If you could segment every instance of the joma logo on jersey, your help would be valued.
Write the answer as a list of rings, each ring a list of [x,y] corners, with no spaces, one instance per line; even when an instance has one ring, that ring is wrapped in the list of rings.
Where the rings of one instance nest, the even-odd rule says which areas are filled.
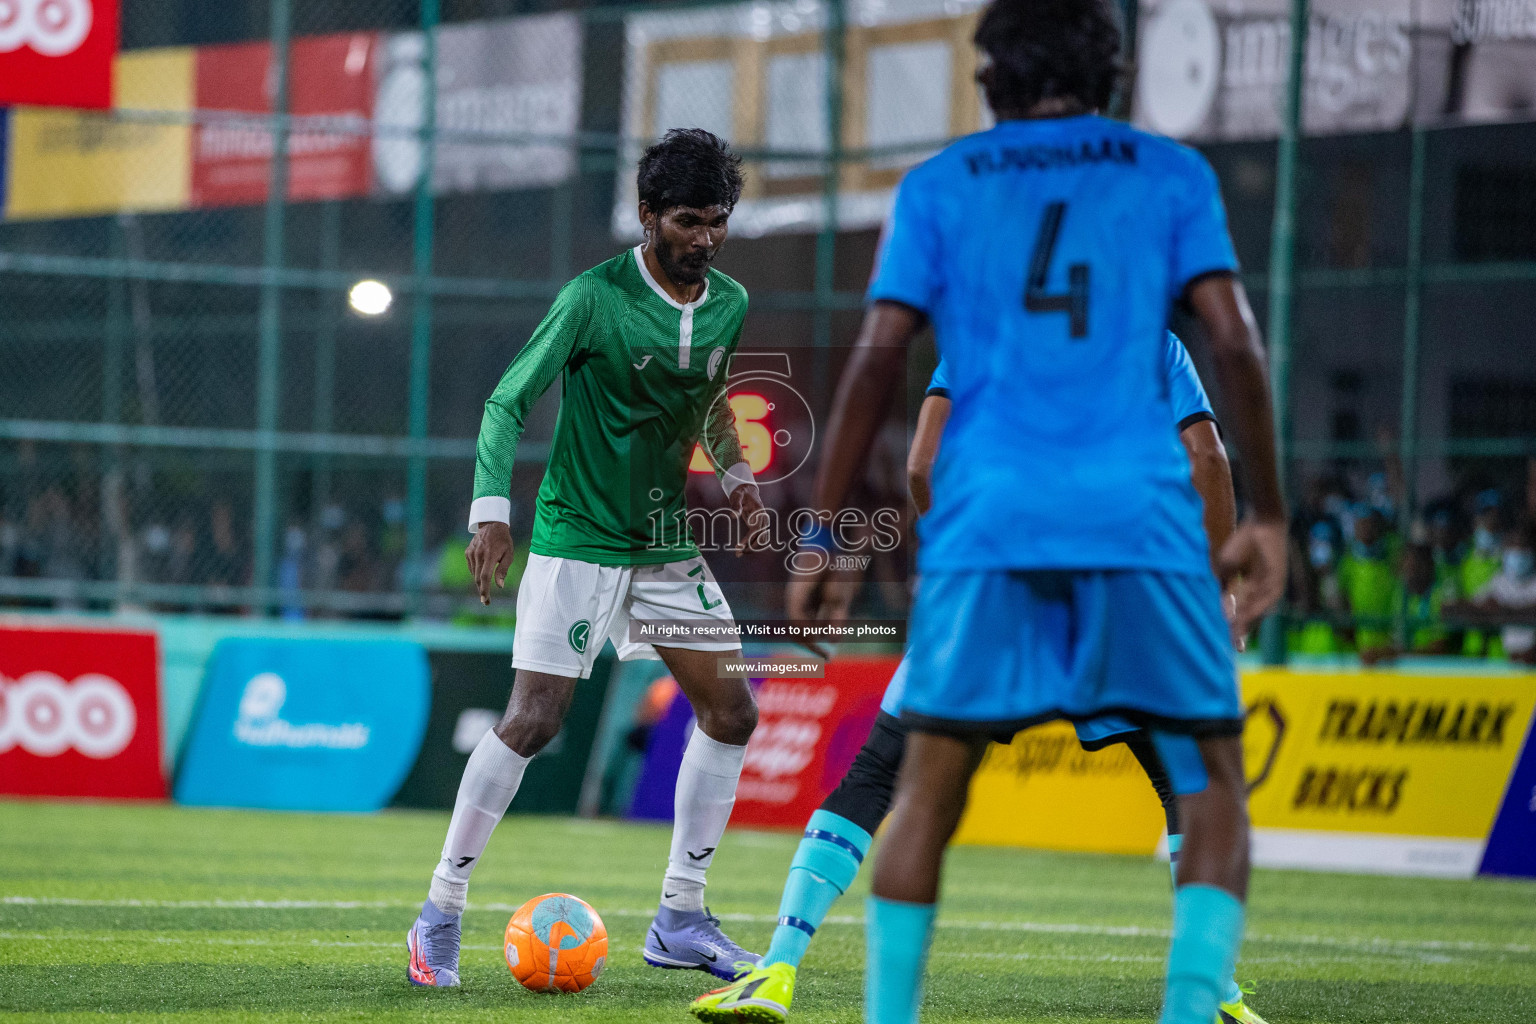
[[[715,378],[725,357],[725,349],[723,347],[712,350],[707,363],[707,379],[712,380]]]
[[[583,619],[573,623],[568,632],[568,641],[571,647],[579,654],[584,654],[589,640],[591,625],[588,620]]]

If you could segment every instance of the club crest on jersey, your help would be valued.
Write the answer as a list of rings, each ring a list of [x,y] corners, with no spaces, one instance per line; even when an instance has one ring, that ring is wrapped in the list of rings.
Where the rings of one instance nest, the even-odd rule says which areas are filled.
[[[573,623],[568,632],[568,641],[573,650],[580,654],[584,654],[588,643],[591,625],[588,620],[583,619]]]
[[[712,381],[716,376],[725,357],[725,349],[722,347],[714,350],[710,355],[707,364],[707,379]]]

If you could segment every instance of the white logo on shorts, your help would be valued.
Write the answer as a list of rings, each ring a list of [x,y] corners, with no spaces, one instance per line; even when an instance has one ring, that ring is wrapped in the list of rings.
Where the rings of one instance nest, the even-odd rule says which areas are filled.
[[[89,35],[93,20],[92,0],[0,0],[0,53],[7,53],[28,46],[42,56],[53,57],[65,56],[77,50]]]
[[[124,751],[136,733],[136,712],[132,699],[118,681],[98,673],[83,674],[70,684],[51,672],[34,671],[11,683],[0,676],[0,754],[15,746],[39,757],[55,757],[72,748],[93,759],[108,759]]]

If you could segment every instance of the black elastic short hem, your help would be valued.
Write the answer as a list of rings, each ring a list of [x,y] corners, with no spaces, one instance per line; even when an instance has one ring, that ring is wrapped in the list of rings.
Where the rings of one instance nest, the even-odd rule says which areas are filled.
[[[938,397],[948,399],[950,398],[950,390],[946,387],[939,387],[929,387],[926,392],[924,397]]]
[[[1198,739],[1242,735],[1244,719],[1186,719],[1160,715],[1140,709],[1111,707],[1097,710],[1090,715],[1073,715],[1056,708],[1027,718],[1008,720],[964,720],[935,717],[904,710],[900,721],[909,731],[940,735],[963,739],[986,736],[1000,743],[1008,743],[1018,732],[1052,720],[1089,721],[1108,716],[1125,718],[1141,729],[1187,735]],[[1123,732],[1105,738],[1103,746],[1118,742],[1130,733]]]
[[[1145,729],[1138,727],[1133,729],[1108,735],[1097,739],[1089,740],[1078,738],[1078,742],[1081,749],[1087,752],[1097,752],[1106,748],[1127,742],[1132,737],[1147,734]]]

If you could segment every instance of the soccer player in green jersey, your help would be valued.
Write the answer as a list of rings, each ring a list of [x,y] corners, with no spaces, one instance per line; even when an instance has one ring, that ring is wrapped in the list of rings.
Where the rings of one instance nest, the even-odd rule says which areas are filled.
[[[718,678],[716,659],[740,654],[729,606],[686,528],[684,488],[692,452],[702,444],[738,517],[753,531],[766,517],[726,399],[727,365],[739,342],[748,299],[741,285],[711,268],[742,186],[740,160],[714,134],[676,129],[642,155],[638,176],[639,214],[646,240],[567,283],[486,404],[478,445],[467,560],[483,603],[504,580],[512,554],[509,489],[515,451],[529,408],[559,376],[563,396],[537,506],[527,567],[519,587],[513,649],[514,685],[506,712],[469,757],[427,901],[408,935],[410,981],[417,985],[451,987],[459,983],[460,922],[470,873],[518,789],[527,764],[558,732],[580,678],[586,678],[605,641],[612,639],[621,659],[661,658],[693,706],[697,724],[686,747],[676,787],[674,832],[659,910],[647,933],[644,956],[655,967],[705,970],[727,980],[760,960],[729,939],[703,905],[704,876],[725,830],[757,711],[745,678]],[[724,635],[652,646],[631,633],[631,624],[643,622],[717,623]]]

